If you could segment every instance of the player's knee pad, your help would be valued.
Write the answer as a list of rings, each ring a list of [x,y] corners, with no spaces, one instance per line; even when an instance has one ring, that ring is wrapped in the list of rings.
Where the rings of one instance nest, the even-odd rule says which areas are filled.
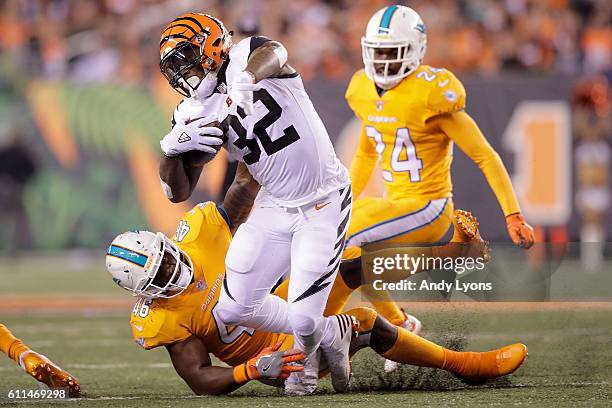
[[[379,314],[373,310],[368,308],[358,308],[363,310],[356,311],[355,313],[359,315],[358,319],[364,321],[365,327],[370,329],[369,344],[374,351],[382,355],[390,349],[396,342],[398,338],[398,327],[393,325]]]
[[[225,261],[227,269],[237,273],[247,273],[251,271],[256,262],[262,255],[264,240],[261,239],[261,235],[254,226],[245,223],[238,228],[227,253]]]
[[[220,319],[227,325],[239,325],[245,323],[253,317],[256,311],[254,306],[248,306],[242,305],[233,299],[223,290],[215,307],[215,312]]]
[[[289,322],[295,334],[302,336],[308,336],[313,334],[316,330],[320,324],[323,318],[322,316],[314,316],[309,314],[302,310],[298,310],[292,305],[289,309]]]

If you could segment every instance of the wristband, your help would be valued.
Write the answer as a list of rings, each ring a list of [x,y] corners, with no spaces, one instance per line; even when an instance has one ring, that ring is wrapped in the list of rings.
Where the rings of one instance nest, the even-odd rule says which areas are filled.
[[[234,381],[238,384],[244,384],[250,380],[251,379],[248,374],[248,369],[246,363],[238,366],[234,367],[233,372]]]

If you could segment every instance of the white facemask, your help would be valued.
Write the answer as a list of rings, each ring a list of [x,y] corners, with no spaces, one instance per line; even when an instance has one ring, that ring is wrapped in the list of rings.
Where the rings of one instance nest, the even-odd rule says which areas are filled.
[[[179,267],[180,267],[180,276],[178,280],[175,284],[176,285],[182,287],[187,287],[191,282],[192,277],[192,273],[188,266],[182,263],[181,263]]]

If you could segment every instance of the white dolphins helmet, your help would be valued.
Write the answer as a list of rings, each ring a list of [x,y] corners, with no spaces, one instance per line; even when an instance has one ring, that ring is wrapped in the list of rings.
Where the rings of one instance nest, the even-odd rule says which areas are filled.
[[[367,25],[365,36],[361,39],[362,53],[366,75],[371,79],[381,88],[390,89],[396,86],[401,80],[415,71],[422,62],[426,51],[427,36],[425,26],[419,15],[412,9],[406,6],[394,5],[378,10],[370,19]],[[387,49],[395,48],[397,53],[395,59],[376,59],[376,49]],[[389,72],[390,64],[402,63],[400,69],[396,72]],[[376,67],[384,66],[384,72],[377,72]]]
[[[193,268],[191,260],[187,254],[179,249],[177,245],[160,232],[156,233],[145,231],[130,231],[119,235],[113,240],[106,253],[106,265],[109,272],[112,276],[113,281],[123,288],[131,292],[136,296],[143,296],[149,298],[170,298],[178,295],[188,287],[193,277]],[[153,283],[162,263],[165,257],[174,257],[174,270],[167,282],[159,282]]]

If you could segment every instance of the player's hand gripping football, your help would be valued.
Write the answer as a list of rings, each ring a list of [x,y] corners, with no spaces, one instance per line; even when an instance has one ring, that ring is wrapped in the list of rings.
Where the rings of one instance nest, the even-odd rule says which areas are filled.
[[[173,157],[189,151],[196,150],[212,154],[216,154],[223,143],[222,135],[223,131],[215,126],[206,126],[217,120],[217,114],[209,116],[185,121],[177,121],[172,129],[160,142],[161,149],[164,154],[169,157]]]
[[[305,354],[300,351],[295,349],[283,351],[277,351],[280,347],[282,343],[277,343],[265,348],[256,356],[252,358],[242,365],[234,368],[235,372],[234,376],[237,382],[244,382],[251,380],[263,378],[266,379],[287,379],[292,372],[303,371],[303,365],[291,364],[306,358]]]
[[[514,213],[516,214],[511,214],[506,217],[507,227],[509,235],[514,243],[518,246],[527,249],[533,245],[535,239],[533,228],[528,224],[520,213]]]
[[[253,91],[260,89],[260,86],[255,83],[255,77],[250,73],[246,71],[242,71],[236,78],[229,88],[229,96],[232,102],[243,109],[245,114],[249,115],[254,112]]]

